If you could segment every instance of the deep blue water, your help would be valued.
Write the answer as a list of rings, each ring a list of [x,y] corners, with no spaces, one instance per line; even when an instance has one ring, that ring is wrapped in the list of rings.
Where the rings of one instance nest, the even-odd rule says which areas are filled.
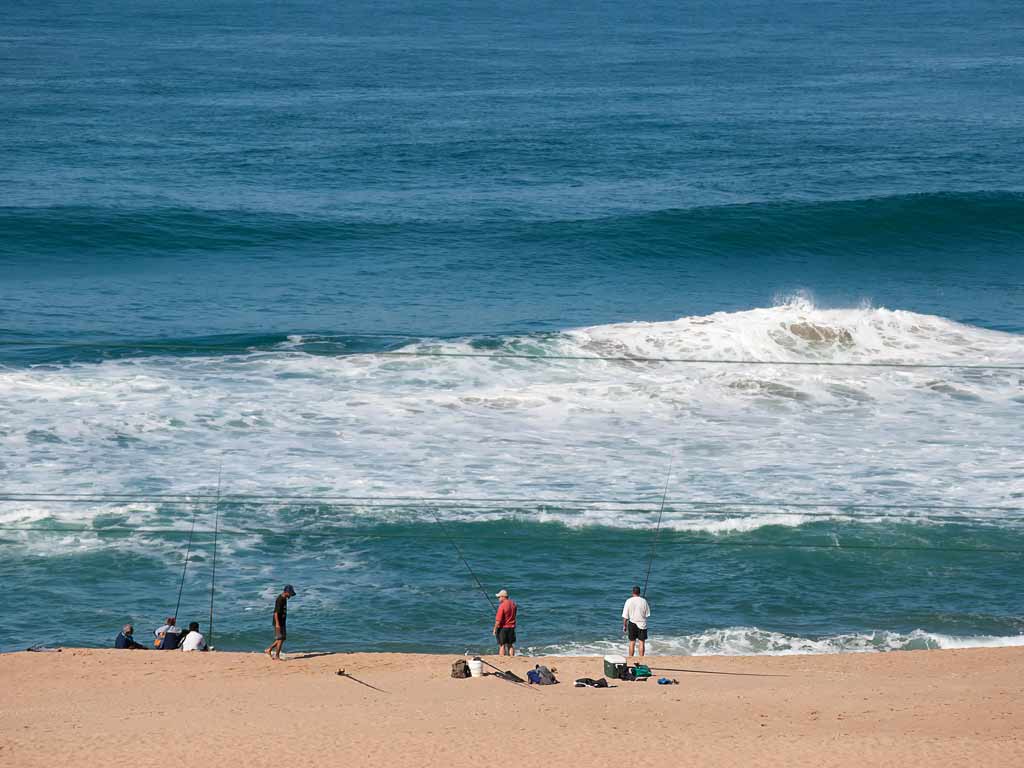
[[[651,581],[654,651],[739,652],[878,649],[1024,642],[1021,416],[1024,366],[1024,19],[1011,4],[982,2],[784,3],[523,4],[125,3],[0,4],[0,580],[27,599],[0,618],[0,649],[44,643],[106,644],[125,620],[145,631],[173,610],[186,549],[190,556],[180,615],[207,621],[215,512],[219,509],[217,645],[261,649],[273,595],[288,580],[300,590],[292,609],[293,648],[466,650],[487,644],[488,609],[449,541],[454,537],[490,592],[506,585],[521,600],[523,644],[534,650],[597,651],[617,643],[618,604],[645,574],[669,463],[674,467]],[[192,548],[187,545],[196,494],[213,494],[222,462],[222,504],[201,504]],[[592,357],[763,361],[771,365],[608,361]],[[996,368],[864,368],[894,362]],[[463,357],[467,354],[528,354],[539,359]],[[444,353],[439,357],[379,356],[394,351]]]

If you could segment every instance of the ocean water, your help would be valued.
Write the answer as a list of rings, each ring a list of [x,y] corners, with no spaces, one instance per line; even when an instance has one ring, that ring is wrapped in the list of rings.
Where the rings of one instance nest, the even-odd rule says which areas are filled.
[[[648,580],[653,653],[781,654],[1024,644],[1024,458],[1024,142],[1022,17],[1005,3],[812,3],[785,1],[619,7],[597,1],[573,5],[235,3],[0,5],[0,99],[0,578],[16,601],[0,618],[0,651],[38,643],[105,646],[128,620],[142,637],[176,609],[180,620],[208,623],[213,584],[217,647],[257,651],[268,643],[273,595],[293,582],[289,650],[483,651],[490,647],[488,594],[507,587],[521,606],[520,646],[532,653],[593,653],[622,648],[619,611],[631,585]]]

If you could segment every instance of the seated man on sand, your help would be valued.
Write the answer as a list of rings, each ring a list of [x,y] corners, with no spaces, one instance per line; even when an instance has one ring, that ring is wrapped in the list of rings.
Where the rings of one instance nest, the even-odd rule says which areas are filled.
[[[199,631],[199,625],[196,621],[189,624],[188,632],[185,635],[180,644],[181,651],[204,651],[208,650],[207,644],[205,638]]]
[[[116,636],[114,648],[119,649],[143,649],[146,647],[134,640],[133,633],[133,624],[126,624],[120,633]]]
[[[154,631],[155,640],[154,645],[157,649],[164,650],[172,650],[177,648],[181,640],[181,630],[176,625],[176,617],[168,617],[164,625]]]

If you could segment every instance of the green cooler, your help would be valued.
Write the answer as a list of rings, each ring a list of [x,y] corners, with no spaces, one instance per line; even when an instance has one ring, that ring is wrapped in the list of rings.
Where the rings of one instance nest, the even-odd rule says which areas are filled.
[[[627,661],[625,657],[616,655],[609,655],[604,657],[604,677],[614,679],[620,679],[621,673],[627,668]]]

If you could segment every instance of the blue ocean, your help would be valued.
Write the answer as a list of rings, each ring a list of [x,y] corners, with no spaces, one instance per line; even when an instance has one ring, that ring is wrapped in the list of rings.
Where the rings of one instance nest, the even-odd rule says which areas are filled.
[[[585,654],[624,649],[619,611],[633,584],[645,585],[652,608],[650,653],[781,654],[1024,645],[1024,457],[1024,54],[1024,18],[1011,3],[976,1],[573,3],[102,2],[35,4],[0,0],[0,577],[12,606],[0,615],[0,651],[43,645],[107,646],[128,621],[142,640],[169,615],[200,623],[218,649],[260,651],[271,641],[273,597],[292,583],[287,651],[489,651],[493,593],[505,587],[519,603],[519,645],[526,653]]]

